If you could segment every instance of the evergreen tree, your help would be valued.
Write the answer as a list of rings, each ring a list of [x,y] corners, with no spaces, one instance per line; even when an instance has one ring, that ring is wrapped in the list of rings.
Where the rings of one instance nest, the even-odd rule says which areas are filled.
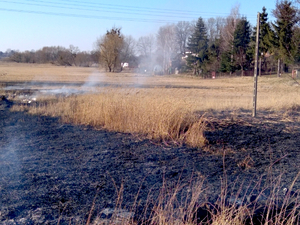
[[[268,58],[266,57],[267,53],[272,54],[276,51],[276,47],[275,34],[273,30],[270,22],[268,22],[268,15],[267,10],[264,6],[261,13],[260,14],[260,25],[259,46],[259,57],[261,57],[261,67],[265,70],[267,70],[267,67],[274,57]],[[255,55],[256,41],[257,27],[254,27],[253,30],[250,45],[248,54],[252,57],[253,59]],[[252,66],[253,64],[254,63],[252,59]]]
[[[247,52],[251,38],[251,32],[250,25],[246,18],[244,16],[238,23],[234,33],[233,46],[233,52],[234,56],[238,69],[241,69],[242,73],[242,75],[244,75],[244,71],[250,63],[249,56]]]
[[[234,68],[232,62],[232,52],[230,51],[224,51],[223,53],[222,51],[220,62],[220,71],[223,72],[227,73],[230,72],[234,72]]]
[[[294,55],[295,53],[294,59],[295,57],[295,63],[298,63],[299,65],[300,59],[300,28],[299,26],[295,26],[293,34],[293,38],[292,42],[293,42],[295,46]]]
[[[275,11],[273,9],[273,13],[276,19],[275,23],[272,23],[275,33],[276,37],[275,42],[275,46],[278,51],[275,51],[277,56],[281,61],[283,63],[287,64],[291,64],[294,60],[295,53],[296,47],[293,42],[293,33],[294,25],[298,22],[298,18],[297,9],[293,6],[291,1],[285,0],[281,2],[277,2]]]
[[[207,71],[214,71],[216,72],[220,70],[220,66],[221,50],[220,44],[221,40],[219,39],[215,39],[212,43],[208,48],[207,55],[207,60],[205,64],[205,66]]]
[[[188,41],[188,49],[190,53],[187,59],[188,66],[193,69],[194,73],[194,74],[198,74],[205,68],[204,64],[207,58],[208,41],[207,36],[207,32],[203,19],[200,17],[197,22],[195,26],[194,31]]]
[[[265,57],[267,53],[272,54],[276,50],[275,45],[275,35],[273,30],[272,30],[270,22],[268,22],[268,13],[265,11],[267,10],[264,6],[261,13],[260,14],[260,25],[259,46],[259,57],[261,57],[261,62],[262,62],[261,66],[265,68],[266,71],[267,69],[267,64],[268,62],[266,57]],[[253,34],[251,40],[249,52],[253,58],[255,54],[256,41],[257,27],[253,27]]]
[[[274,34],[273,30],[272,30],[269,22],[268,21],[268,13],[266,13],[266,9],[264,6],[260,15],[260,27],[259,46],[259,52],[264,54],[262,55],[264,55],[268,52],[271,52],[274,45]],[[253,36],[255,42],[256,40],[256,27],[254,27],[253,32]]]

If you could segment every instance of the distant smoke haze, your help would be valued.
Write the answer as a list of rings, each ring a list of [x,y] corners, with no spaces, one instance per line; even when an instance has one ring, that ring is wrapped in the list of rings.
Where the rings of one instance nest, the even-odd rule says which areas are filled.
[[[106,74],[98,71],[94,71],[88,78],[82,86],[81,88],[87,91],[89,91],[87,90],[93,91],[96,86],[102,83],[105,83],[107,80]]]

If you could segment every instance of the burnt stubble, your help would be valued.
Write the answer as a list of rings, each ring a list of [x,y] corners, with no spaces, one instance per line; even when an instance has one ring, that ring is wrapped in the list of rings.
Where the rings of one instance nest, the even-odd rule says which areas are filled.
[[[189,183],[194,179],[205,177],[203,198],[198,200],[200,205],[206,201],[215,204],[220,197],[221,189],[221,178],[225,176],[229,185],[228,190],[233,193],[237,193],[242,183],[244,187],[240,192],[240,196],[249,193],[260,193],[261,189],[268,190],[267,186],[270,179],[281,176],[282,180],[278,188],[290,187],[299,170],[299,122],[291,121],[293,117],[299,116],[299,112],[294,112],[289,116],[290,120],[283,120],[281,116],[272,116],[261,113],[261,117],[253,119],[244,115],[229,119],[224,117],[228,112],[223,112],[212,116],[217,120],[212,120],[206,133],[208,144],[205,148],[201,149],[190,148],[186,145],[162,144],[156,141],[144,139],[133,135],[97,130],[91,127],[68,124],[64,124],[57,118],[29,115],[24,112],[15,112],[9,111],[13,104],[18,104],[1,97],[0,103],[0,224],[85,224],[90,213],[92,222],[104,208],[116,208],[118,189],[124,185],[123,196],[121,207],[127,210],[136,212],[135,219],[141,220],[139,213],[143,212],[146,205],[150,206],[149,199],[156,199],[164,182],[171,186],[178,181],[182,184]],[[292,190],[298,190],[300,184],[297,180]],[[262,197],[257,201],[262,205],[267,200]],[[96,205],[91,212],[92,204]]]

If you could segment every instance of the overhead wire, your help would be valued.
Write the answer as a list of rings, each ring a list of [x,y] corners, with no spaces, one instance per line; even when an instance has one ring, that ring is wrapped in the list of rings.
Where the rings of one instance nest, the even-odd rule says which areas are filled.
[[[85,2],[73,0],[71,1],[62,0],[58,2],[54,1],[34,0],[22,0],[27,2],[42,3],[51,4],[62,5],[77,6],[90,7],[94,8],[97,7],[113,9],[121,9],[135,11],[142,11],[158,13],[169,13],[186,14],[191,15],[208,14],[213,15],[211,14],[222,15],[228,15],[228,13],[221,13],[205,12],[201,11],[181,10],[167,9],[157,8],[143,7],[133,6],[123,5],[105,4],[101,3]],[[7,2],[12,2],[10,1],[4,1]],[[62,3],[62,2],[66,2],[67,3]]]
[[[168,9],[163,9],[146,7],[130,6],[122,5],[106,4],[87,2],[82,2],[74,0],[70,1],[61,0],[58,2],[54,1],[34,0],[23,0],[23,2],[18,1],[14,1],[0,0],[0,2],[4,2],[12,4],[17,4],[31,6],[37,6],[47,8],[51,8],[73,10],[79,10],[87,12],[113,13],[118,15],[122,14],[123,16],[119,17],[113,16],[104,16],[94,15],[88,14],[88,15],[73,13],[58,12],[54,12],[19,9],[4,8],[0,8],[0,12],[1,11],[24,13],[45,15],[49,15],[69,17],[74,17],[96,19],[116,20],[129,21],[143,22],[166,23],[171,23],[178,22],[178,20],[172,20],[172,18],[176,18],[180,17],[180,20],[191,20],[196,19],[200,16],[206,12],[187,11]],[[217,15],[224,15],[226,14],[220,13],[214,13]],[[129,14],[134,17],[123,17]],[[212,17],[211,13],[209,13],[207,18]],[[142,18],[138,16],[144,16]],[[158,18],[152,18],[157,16]],[[159,19],[159,17],[164,19]]]
[[[164,23],[173,22],[175,21],[160,20],[148,19],[144,19],[138,18],[140,19],[134,18],[116,17],[101,16],[85,15],[75,14],[63,13],[45,12],[41,11],[25,10],[20,10],[4,8],[0,8],[0,11],[14,12],[23,13],[35,14],[50,15],[60,16],[69,17],[89,18],[96,19],[109,19],[127,21],[134,21],[147,22]]]
[[[153,16],[159,16],[170,17],[174,17],[178,18],[179,15],[170,15],[166,14],[161,13],[163,12],[156,13],[158,14],[150,13],[144,13],[128,11],[120,11],[101,9],[87,9],[75,7],[58,6],[52,5],[39,4],[31,3],[23,3],[12,1],[1,1],[3,2],[26,5],[37,6],[48,7],[62,9],[78,10],[94,12],[103,12],[114,13],[118,13],[134,15]],[[180,15],[186,15],[185,18],[188,19],[193,19],[196,17],[191,17],[191,16],[185,13],[181,13]]]

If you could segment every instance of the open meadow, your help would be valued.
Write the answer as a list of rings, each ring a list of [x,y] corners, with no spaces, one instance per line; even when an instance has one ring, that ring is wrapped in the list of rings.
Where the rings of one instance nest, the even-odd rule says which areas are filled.
[[[7,63],[0,63],[0,125],[0,203],[0,223],[11,224],[200,224],[299,224],[299,204],[298,191],[300,187],[299,177],[300,145],[300,81],[286,74],[281,77],[265,76],[258,78],[257,117],[252,119],[253,77],[218,77],[214,79],[204,79],[187,75],[168,75],[160,76],[149,74],[125,73],[107,73],[96,68],[60,67],[48,64],[42,65]]]

